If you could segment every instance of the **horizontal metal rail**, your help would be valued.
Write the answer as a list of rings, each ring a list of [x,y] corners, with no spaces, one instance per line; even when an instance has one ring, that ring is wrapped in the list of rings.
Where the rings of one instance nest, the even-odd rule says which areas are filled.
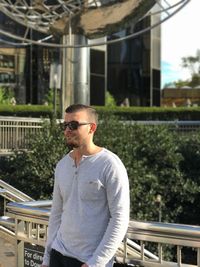
[[[48,221],[49,218],[51,205],[52,201],[46,200],[48,201],[43,200],[45,201],[36,201],[30,202],[18,203],[14,202],[8,203],[6,207],[9,214],[12,214],[22,216],[36,218],[41,219]],[[47,208],[44,208],[45,207]]]
[[[128,231],[130,235],[134,235],[135,233],[140,231],[148,233],[154,233],[154,234],[159,236],[160,235],[164,236],[164,235],[168,236],[168,234],[177,236],[177,238],[182,237],[186,237],[188,236],[192,238],[192,237],[196,237],[200,240],[200,226],[187,225],[179,224],[168,223],[152,222],[144,222],[134,221],[130,221],[129,227]],[[200,248],[200,243],[198,245]]]
[[[1,195],[5,198],[11,201],[15,201],[19,202],[26,201],[33,201],[33,198],[32,198],[19,190],[12,186],[0,179],[0,195]]]

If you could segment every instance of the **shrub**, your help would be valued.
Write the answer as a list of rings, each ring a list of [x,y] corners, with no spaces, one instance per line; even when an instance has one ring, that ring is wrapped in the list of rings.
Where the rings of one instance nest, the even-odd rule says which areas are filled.
[[[200,163],[200,136],[199,132],[195,133],[197,134],[183,135],[178,136],[177,140],[179,151],[182,156],[182,160],[180,163],[180,170],[182,173],[184,182],[181,186],[178,198],[179,202],[183,208],[182,212],[179,217],[179,222],[187,224],[199,224],[200,218],[199,209],[200,211],[200,167],[199,169]]]
[[[44,199],[51,198],[52,191],[54,178],[54,169],[57,162],[66,152],[66,147],[64,141],[63,134],[59,126],[53,120],[52,123],[45,122],[43,129],[40,133],[32,137],[30,144],[30,151],[15,151],[14,155],[7,158],[1,158],[1,166],[0,177],[5,180],[12,185],[29,195],[35,199]]]
[[[110,91],[106,91],[105,104],[106,107],[112,107],[116,106],[116,102],[114,98],[109,92]]]
[[[147,126],[135,125],[128,123],[121,123],[113,118],[107,119],[100,124],[96,137],[96,142],[118,154],[124,163],[127,169],[130,181],[131,197],[131,217],[135,219],[144,220],[154,220],[158,221],[159,209],[157,205],[156,198],[158,194],[162,194],[162,219],[166,221],[175,221],[181,209],[179,203],[171,201],[171,199],[175,199],[183,175],[180,173],[179,166],[182,157],[178,150],[173,133],[168,128],[159,126]]]
[[[38,105],[7,105],[4,104],[0,105],[0,116],[10,116],[29,117],[33,117],[37,118],[40,117],[49,118],[53,118],[53,111],[52,106]]]
[[[187,120],[198,121],[200,116],[200,107],[191,107],[189,108],[185,107],[173,108],[151,107],[123,107],[115,106],[115,102],[111,95],[106,96],[106,106],[97,106],[95,107],[100,115],[100,118],[104,118],[106,116],[114,115],[124,120],[156,120],[166,121],[183,120]],[[48,117],[53,118],[53,105],[45,106],[47,105],[14,105],[16,106],[2,104],[0,107],[0,116],[13,116],[36,117]],[[60,118],[62,113],[57,109],[57,117]]]
[[[14,96],[15,98],[14,92],[12,88],[2,87],[0,87],[0,104],[2,104],[11,105],[12,103],[15,104],[15,101],[16,103]]]

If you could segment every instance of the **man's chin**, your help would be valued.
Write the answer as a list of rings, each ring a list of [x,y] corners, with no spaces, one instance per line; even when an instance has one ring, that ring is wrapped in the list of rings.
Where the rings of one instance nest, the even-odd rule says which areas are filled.
[[[75,148],[78,148],[78,145],[73,143],[67,143],[67,147],[71,150]]]

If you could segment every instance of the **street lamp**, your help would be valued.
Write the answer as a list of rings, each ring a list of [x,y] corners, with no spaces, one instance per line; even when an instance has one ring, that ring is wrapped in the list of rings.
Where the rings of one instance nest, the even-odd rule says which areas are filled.
[[[158,218],[159,222],[161,222],[162,216],[162,197],[159,193],[158,195],[157,193],[155,201],[158,205]]]
[[[56,63],[52,64],[51,63],[50,72],[50,82],[49,86],[52,90],[53,88],[53,104],[54,114],[56,117],[56,113],[57,97],[57,90],[60,89],[61,89],[61,68],[62,68],[60,64],[54,64]]]

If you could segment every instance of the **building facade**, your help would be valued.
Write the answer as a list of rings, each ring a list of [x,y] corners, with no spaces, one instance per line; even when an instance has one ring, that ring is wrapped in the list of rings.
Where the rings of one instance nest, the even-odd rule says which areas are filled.
[[[161,105],[165,107],[173,107],[196,106],[200,106],[200,86],[196,88],[185,87],[181,88],[164,88],[162,91]]]

